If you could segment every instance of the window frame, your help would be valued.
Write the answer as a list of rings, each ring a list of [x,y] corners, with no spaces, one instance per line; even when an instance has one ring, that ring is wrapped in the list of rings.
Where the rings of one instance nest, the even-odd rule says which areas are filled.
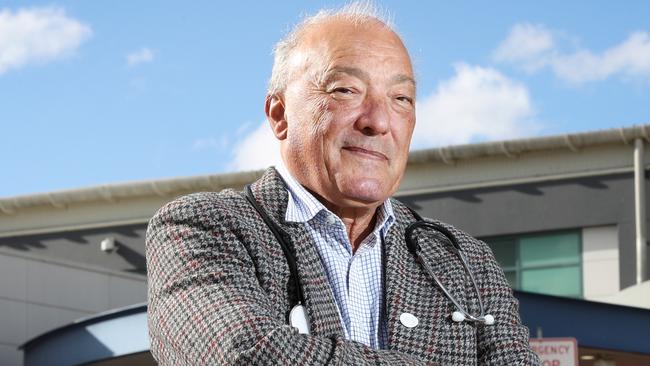
[[[583,234],[581,228],[574,228],[572,229],[566,229],[547,231],[542,231],[517,234],[496,235],[481,238],[488,246],[508,279],[507,274],[514,271],[516,284],[509,283],[513,288],[522,291],[527,291],[522,288],[522,273],[527,270],[565,268],[578,266],[579,296],[573,296],[548,294],[552,296],[560,296],[576,298],[584,298],[583,267]],[[577,234],[577,242],[578,260],[568,260],[560,261],[551,265],[543,264],[523,266],[521,256],[522,239],[555,235],[560,235],[564,234]],[[497,241],[514,241],[514,251],[515,265],[506,267],[501,264],[494,254],[495,251],[490,243]]]

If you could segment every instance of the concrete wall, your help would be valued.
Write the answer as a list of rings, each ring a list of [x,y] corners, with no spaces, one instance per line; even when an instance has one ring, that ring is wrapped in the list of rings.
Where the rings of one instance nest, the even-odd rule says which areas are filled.
[[[60,260],[72,263],[81,263],[115,271],[145,274],[144,236],[146,229],[146,223],[136,224],[78,230],[54,231],[47,233],[4,237],[0,237],[0,251],[17,254],[24,254],[37,258]],[[114,237],[118,249],[111,253],[101,252],[99,243],[106,237]]]
[[[11,366],[22,365],[22,353],[16,348],[26,341],[52,329],[69,323],[77,319],[109,310],[146,301],[146,279],[144,275],[143,237],[144,225],[115,228],[46,234],[0,239],[0,364]],[[117,238],[118,250],[109,254],[99,251],[99,243],[107,234]]]
[[[595,300],[616,294],[620,288],[619,248],[618,241],[618,227],[613,225],[608,226],[592,227],[583,228],[582,233],[582,255],[583,295],[586,299]]]

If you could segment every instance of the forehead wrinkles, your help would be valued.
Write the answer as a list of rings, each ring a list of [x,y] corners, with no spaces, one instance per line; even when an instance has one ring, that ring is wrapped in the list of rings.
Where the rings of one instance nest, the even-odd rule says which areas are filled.
[[[303,51],[303,70],[308,73],[311,81],[318,85],[323,85],[338,74],[347,74],[366,81],[383,81],[391,85],[407,82],[415,87],[416,85],[410,58],[405,48],[400,45],[382,43],[370,45],[355,41],[344,44],[337,44],[332,47],[322,46]],[[372,58],[371,64],[364,62]]]
[[[405,67],[392,67],[391,69],[377,73],[373,69],[375,66],[387,63],[396,63],[395,59],[400,58],[393,55],[387,55],[384,57],[379,57],[373,65],[360,65],[353,61],[351,63],[347,56],[352,56],[352,61],[357,53],[363,57],[370,57],[370,53],[358,52],[358,50],[345,54],[344,52],[334,53],[328,56],[325,52],[313,51],[304,52],[293,61],[294,72],[292,80],[298,80],[302,79],[308,82],[310,86],[316,89],[320,89],[338,76],[345,75],[353,76],[366,82],[374,81],[393,85],[405,83],[411,84],[415,88],[416,84],[410,63],[400,63]]]
[[[331,64],[336,63],[337,59],[348,57],[357,57],[362,59],[370,55],[381,56],[388,60],[392,58],[397,59],[409,70],[409,74],[412,75],[412,70],[410,57],[400,37],[391,29],[387,25],[376,19],[367,19],[360,23],[354,22],[344,18],[332,18],[321,22],[308,25],[297,35],[297,43],[290,56],[290,65],[294,71],[304,71],[310,68],[312,73],[323,73]]]

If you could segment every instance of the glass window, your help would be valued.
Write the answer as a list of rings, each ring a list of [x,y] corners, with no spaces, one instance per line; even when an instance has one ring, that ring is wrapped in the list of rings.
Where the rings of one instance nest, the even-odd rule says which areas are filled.
[[[540,235],[525,237],[520,238],[520,258],[524,267],[542,266],[557,265],[563,263],[576,263],[580,261],[580,247],[579,249],[580,237],[578,232],[567,233]]]
[[[516,251],[516,240],[510,239],[498,239],[490,242],[490,246],[495,256],[504,270],[513,269],[516,267],[517,260]]]
[[[579,266],[572,266],[568,267],[562,267],[544,268],[523,270],[521,273],[521,282],[520,289],[525,291],[555,295],[559,296],[576,297],[581,297],[581,275]]]
[[[513,288],[526,291],[560,296],[577,297],[582,297],[581,240],[580,230],[513,236],[488,238],[484,240],[491,248],[497,260],[504,270],[506,277]]]

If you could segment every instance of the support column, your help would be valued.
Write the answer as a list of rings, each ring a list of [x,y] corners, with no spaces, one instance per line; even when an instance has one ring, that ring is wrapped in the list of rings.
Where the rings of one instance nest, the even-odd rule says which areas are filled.
[[[639,284],[647,279],[647,256],[646,252],[647,248],[646,239],[646,212],[645,177],[644,142],[642,138],[635,139],[634,158],[635,203],[635,219],[636,253],[636,283]]]

